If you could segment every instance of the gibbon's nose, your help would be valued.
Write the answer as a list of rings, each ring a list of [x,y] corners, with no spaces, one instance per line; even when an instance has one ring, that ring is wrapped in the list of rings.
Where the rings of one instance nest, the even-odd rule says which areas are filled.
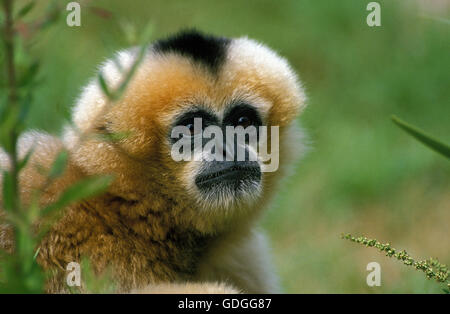
[[[223,161],[232,161],[237,160],[236,155],[236,145],[234,145],[234,150],[231,145],[227,145],[226,140],[216,140],[215,145],[211,150],[211,154],[216,154],[216,150],[219,155],[222,155]]]
[[[260,182],[261,176],[261,171],[258,162],[254,161],[215,161],[211,162],[208,162],[206,168],[198,174],[195,180],[196,185],[200,188],[206,187],[215,184],[226,184],[232,182],[238,182],[243,180]]]

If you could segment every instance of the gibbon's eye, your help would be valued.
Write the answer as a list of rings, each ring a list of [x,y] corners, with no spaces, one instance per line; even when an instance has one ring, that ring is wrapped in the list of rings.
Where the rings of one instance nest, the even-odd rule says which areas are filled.
[[[186,112],[177,118],[172,127],[180,126],[184,126],[187,128],[187,132],[183,131],[183,136],[192,137],[196,136],[202,132],[208,125],[215,124],[217,123],[217,117],[213,114],[203,109],[199,108],[194,108],[191,110]],[[199,126],[197,131],[195,125],[196,123],[200,124],[200,128]]]
[[[259,114],[253,106],[243,103],[235,106],[228,112],[225,115],[224,122],[226,125],[241,126],[245,129],[246,128],[252,125],[256,127],[263,125]]]
[[[237,126],[243,126],[241,127],[246,128],[254,123],[253,122],[248,116],[242,116],[238,118],[237,122]]]
[[[188,129],[189,130],[189,134],[192,135],[193,135],[195,130],[194,127],[194,123],[189,123],[185,125]]]
[[[189,134],[187,135],[194,136],[196,135],[195,130],[196,132],[194,125],[194,121],[192,118],[192,121],[186,122],[184,125],[188,128]]]

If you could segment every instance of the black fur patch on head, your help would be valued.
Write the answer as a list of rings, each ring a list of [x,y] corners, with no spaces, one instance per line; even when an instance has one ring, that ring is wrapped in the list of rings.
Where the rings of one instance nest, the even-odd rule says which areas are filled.
[[[181,55],[192,59],[193,61],[198,62],[208,67],[211,72],[215,73],[219,70],[225,59],[228,45],[230,43],[230,39],[226,38],[203,34],[195,30],[186,30],[165,39],[157,41],[153,46],[154,51],[158,53],[177,53]]]

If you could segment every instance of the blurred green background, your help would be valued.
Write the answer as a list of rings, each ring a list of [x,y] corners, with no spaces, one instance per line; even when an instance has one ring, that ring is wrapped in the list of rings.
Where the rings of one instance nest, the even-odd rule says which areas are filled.
[[[284,291],[290,293],[400,293],[441,292],[438,285],[425,279],[424,275],[382,255],[372,248],[365,248],[339,238],[341,233],[363,234],[405,249],[416,258],[439,257],[443,263],[450,263],[450,166],[448,160],[424,147],[395,126],[388,118],[395,114],[446,142],[450,142],[450,2],[442,1],[380,1],[382,27],[368,27],[366,23],[368,1],[353,0],[233,1],[81,1],[81,27],[68,27],[65,20],[66,14],[34,45],[33,53],[43,61],[40,75],[44,81],[38,91],[28,126],[58,134],[70,116],[70,108],[81,89],[95,73],[98,64],[119,48],[126,48],[121,25],[135,25],[137,32],[151,22],[154,39],[171,34],[185,27],[195,27],[206,32],[232,37],[246,35],[269,45],[289,60],[304,82],[309,98],[309,106],[298,121],[309,133],[311,149],[286,182],[261,223],[271,239],[274,262],[281,278]],[[382,272],[382,287],[367,287],[366,282],[366,265],[373,261],[380,263]],[[39,0],[37,11],[46,9],[49,1]],[[107,9],[109,13],[92,10],[89,6]]]

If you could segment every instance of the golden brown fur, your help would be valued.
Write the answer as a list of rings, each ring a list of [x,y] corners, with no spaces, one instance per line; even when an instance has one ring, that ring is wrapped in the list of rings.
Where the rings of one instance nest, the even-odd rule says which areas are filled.
[[[230,45],[225,63],[219,74],[212,74],[202,65],[175,54],[158,55],[149,52],[130,84],[123,98],[108,110],[103,110],[107,102],[96,83],[90,83],[80,98],[72,116],[76,127],[67,127],[63,140],[36,133],[22,140],[22,155],[33,142],[39,141],[30,164],[21,175],[22,199],[27,200],[32,190],[40,187],[45,179],[36,169],[37,165],[49,168],[58,151],[66,148],[70,154],[69,166],[65,175],[46,190],[41,203],[52,202],[64,187],[86,176],[101,174],[113,174],[115,178],[107,193],[68,207],[40,245],[38,263],[54,273],[47,285],[47,292],[67,292],[65,267],[69,262],[80,261],[82,256],[88,256],[97,274],[110,267],[119,292],[137,291],[146,292],[257,292],[276,292],[278,288],[267,257],[265,241],[255,227],[256,219],[271,197],[279,180],[292,158],[290,147],[300,147],[292,122],[304,105],[304,95],[295,76],[286,63],[267,48],[247,39],[235,39]],[[217,111],[223,110],[229,101],[236,98],[252,100],[259,105],[268,125],[280,125],[280,169],[276,172],[263,174],[263,190],[258,201],[251,201],[213,209],[198,203],[191,191],[189,165],[171,160],[167,136],[175,115],[187,106],[200,103]],[[103,133],[128,132],[128,136],[118,142],[106,142],[94,137],[80,138],[80,131]],[[0,228],[0,245],[10,249],[13,243],[7,225]],[[119,76],[109,69],[107,63],[103,69],[110,84],[117,82]],[[0,157],[4,167],[7,159]]]

